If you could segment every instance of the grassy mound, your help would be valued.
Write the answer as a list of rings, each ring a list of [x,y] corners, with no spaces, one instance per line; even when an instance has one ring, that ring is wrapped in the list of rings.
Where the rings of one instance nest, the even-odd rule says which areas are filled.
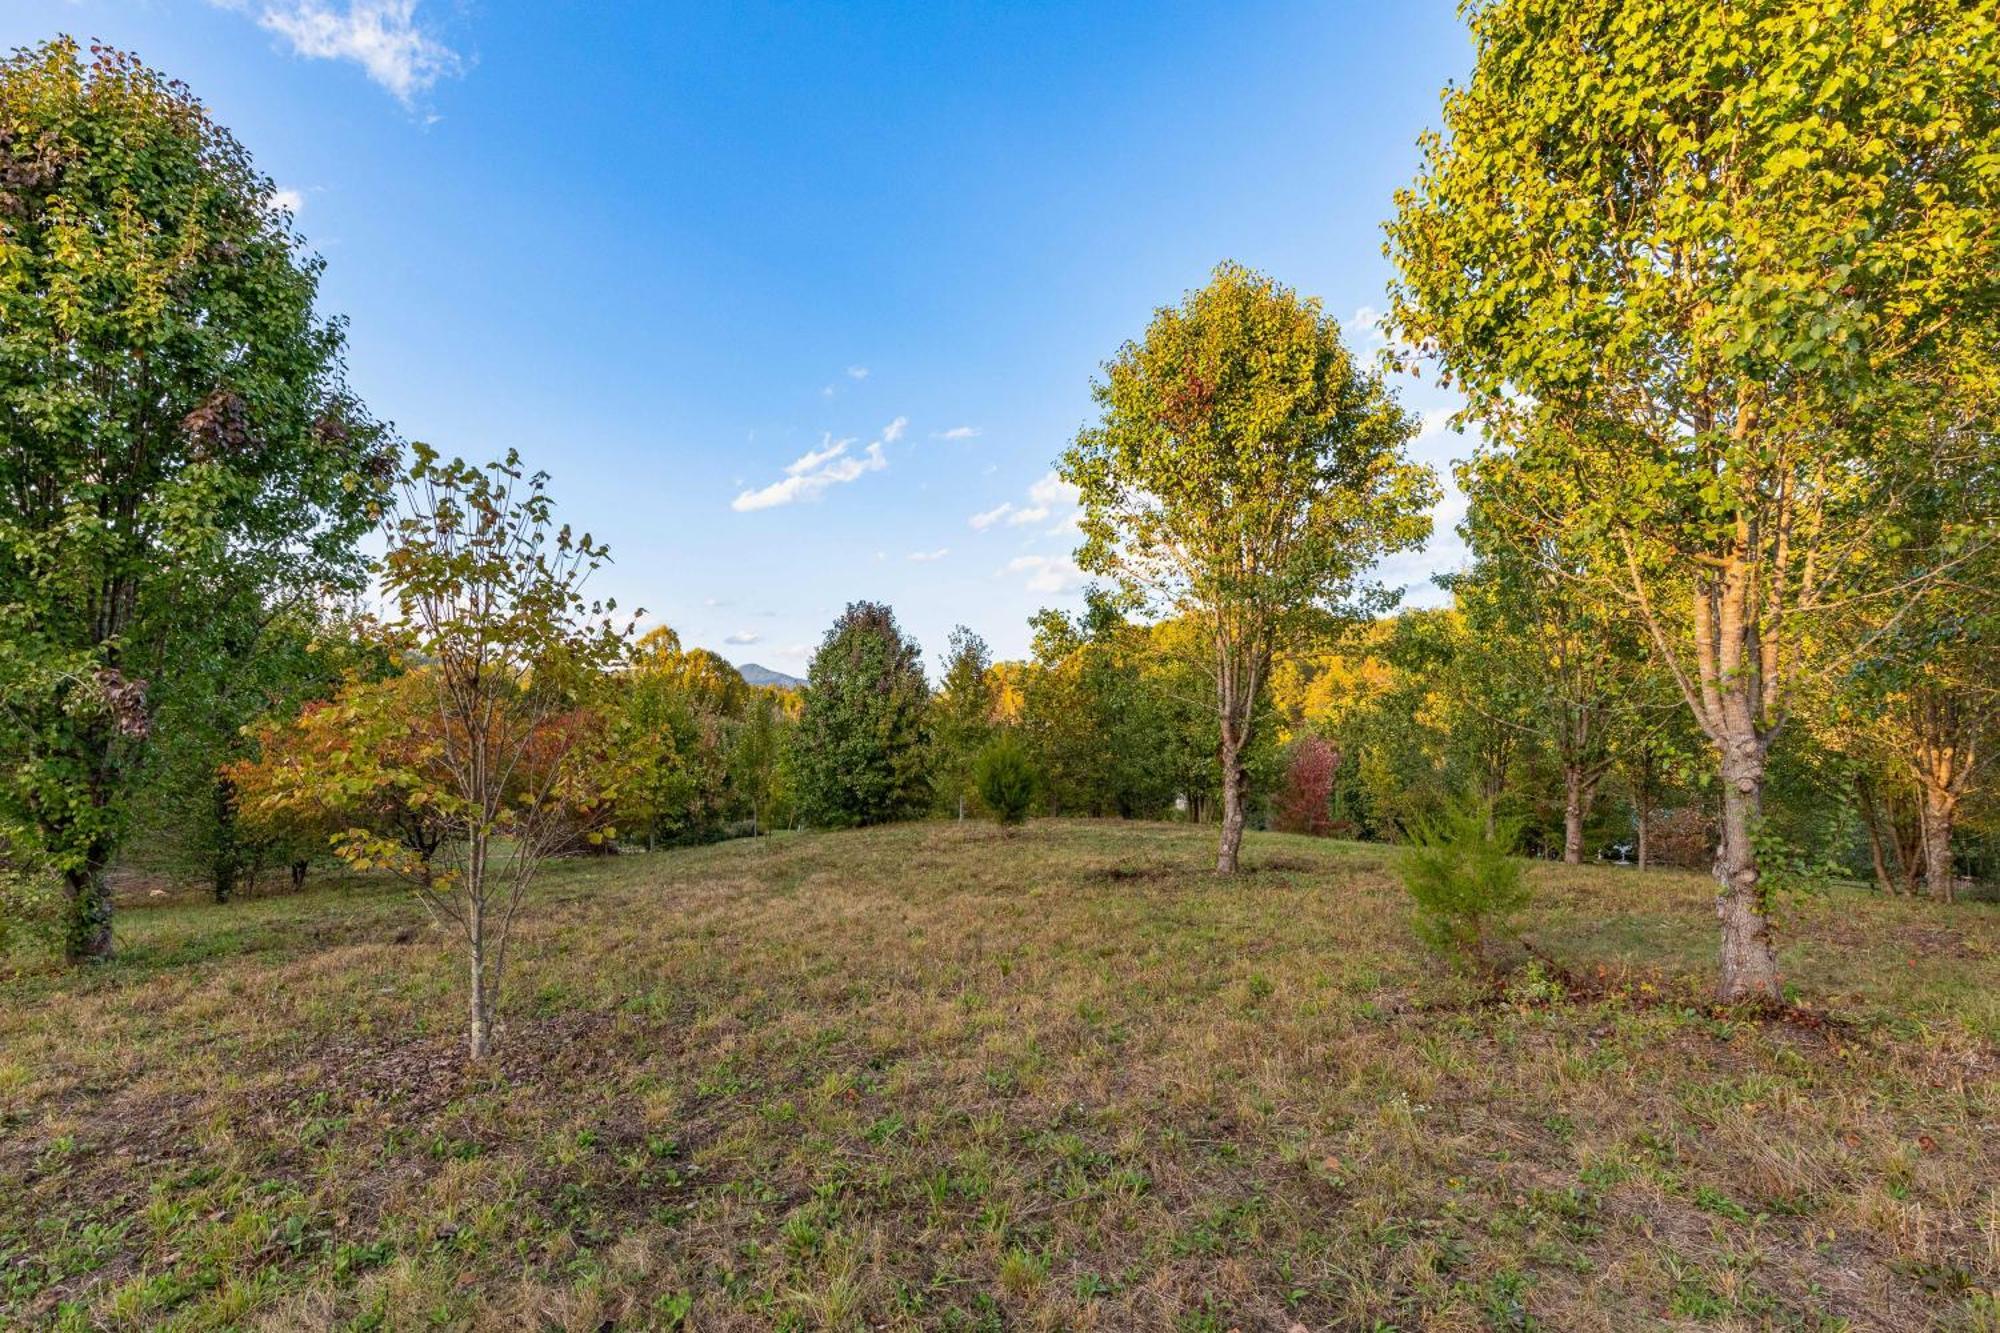
[[[1526,934],[1542,956],[1500,993],[1454,977],[1418,949],[1384,849],[1253,834],[1239,881],[1207,875],[1208,834],[1169,826],[1039,822],[1008,839],[989,826],[915,825],[566,864],[552,870],[516,943],[500,1057],[485,1071],[463,1067],[460,969],[412,900],[388,884],[347,880],[229,906],[143,901],[121,916],[122,960],[82,974],[19,961],[0,981],[0,1316],[8,1326],[1126,1329],[1803,1327],[1992,1327],[2000,1308],[2000,1155],[1993,1151],[2000,911],[1839,895],[1790,912],[1783,944],[1798,1007],[1780,1019],[1718,1013],[1703,1000],[1715,941],[1710,883],[1694,875],[1538,866]]]

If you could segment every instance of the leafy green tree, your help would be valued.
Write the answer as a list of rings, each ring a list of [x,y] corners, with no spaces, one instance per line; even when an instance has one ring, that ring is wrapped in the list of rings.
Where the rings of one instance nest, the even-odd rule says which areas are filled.
[[[1488,672],[1511,676],[1519,706],[1512,719],[1552,761],[1562,782],[1562,860],[1573,865],[1582,863],[1585,828],[1602,782],[1616,764],[1615,735],[1628,716],[1624,703],[1646,676],[1646,645],[1626,607],[1589,576],[1587,560],[1574,534],[1549,521],[1518,521],[1515,517],[1530,500],[1508,457],[1487,456],[1459,468],[1459,481],[1470,502],[1461,531],[1475,560],[1468,571],[1439,580],[1451,590]],[[1559,514],[1569,501],[1533,496],[1543,514]]]
[[[869,825],[917,815],[927,806],[931,794],[925,769],[929,692],[916,642],[904,636],[887,604],[858,601],[850,604],[826,635],[810,663],[803,710],[794,743],[793,761],[801,812],[808,823],[830,827]]]
[[[420,668],[379,678],[358,677],[345,682],[326,700],[309,700],[292,716],[273,714],[248,727],[249,754],[220,770],[237,806],[242,837],[283,845],[370,848],[369,859],[392,865],[427,891],[435,886],[437,856],[456,829],[449,806],[434,795],[453,780],[430,685]]]
[[[542,861],[578,838],[579,813],[603,805],[599,717],[588,709],[609,667],[625,657],[625,637],[609,620],[613,604],[586,601],[582,586],[608,556],[602,544],[555,521],[545,473],[525,474],[515,454],[483,467],[441,458],[420,443],[399,483],[400,507],[384,521],[383,587],[397,614],[390,626],[407,660],[425,664],[410,675],[437,723],[433,753],[396,771],[394,780],[417,793],[448,829],[445,870],[412,872],[402,844],[360,828],[343,836],[336,850],[357,869],[379,865],[406,873],[435,918],[458,929],[469,968],[469,1054],[477,1062],[489,1055],[512,926]],[[615,829],[593,828],[591,838],[615,837]],[[400,751],[376,751],[387,761]]]
[[[783,759],[788,743],[790,724],[780,690],[765,688],[753,690],[745,705],[744,717],[736,730],[729,757],[729,774],[733,790],[749,809],[753,833],[764,833],[772,810],[783,800],[785,781]]]
[[[1014,826],[1025,822],[1034,799],[1035,775],[1025,752],[1011,728],[997,733],[977,755],[973,775],[981,800],[1003,827]]]
[[[1522,863],[1511,854],[1519,836],[1519,823],[1495,816],[1489,805],[1460,799],[1449,803],[1439,814],[1414,822],[1409,832],[1409,844],[1399,860],[1398,870],[1417,907],[1417,933],[1433,948],[1474,964],[1482,961],[1484,947],[1495,929],[1504,929],[1511,918],[1528,905],[1530,894]]]
[[[962,624],[952,630],[943,660],[943,676],[940,688],[932,697],[931,736],[935,754],[931,766],[934,793],[942,805],[963,820],[966,800],[977,791],[973,772],[975,763],[993,734],[997,692],[991,676],[992,657],[984,639]]]
[[[1878,552],[1902,539],[1903,495],[1936,471],[1935,442],[1901,429],[1942,380],[1982,371],[1961,341],[1993,299],[2000,241],[1991,219],[2000,183],[2000,44],[1991,7],[1917,0],[1633,6],[1625,0],[1490,0],[1470,7],[1475,73],[1444,96],[1444,131],[1422,140],[1422,166],[1390,225],[1392,322],[1401,340],[1437,361],[1489,434],[1525,470],[1568,478],[1578,508],[1558,516],[1564,529],[1588,534],[1591,568],[1631,599],[1714,751],[1724,804],[1717,875],[1724,999],[1778,997],[1770,893],[1758,856],[1766,765],[1825,614],[1855,596],[1908,597],[1885,582]]]
[[[1233,874],[1247,815],[1249,776],[1244,759],[1257,729],[1256,711],[1275,657],[1320,639],[1341,619],[1394,601],[1365,575],[1381,554],[1418,545],[1428,533],[1436,479],[1401,452],[1417,428],[1378,377],[1356,365],[1332,320],[1311,300],[1239,265],[1223,264],[1205,287],[1157,313],[1141,341],[1123,346],[1093,388],[1100,421],[1079,433],[1057,468],[1078,489],[1084,509],[1079,563],[1174,614],[1198,620],[1210,641],[1223,810],[1216,869]]]
[[[156,732],[149,700],[181,689],[203,658],[189,649],[219,607],[259,604],[257,590],[355,584],[371,486],[357,483],[384,467],[378,437],[342,387],[341,328],[313,312],[320,267],[269,201],[272,188],[241,147],[186,90],[128,55],[63,39],[15,53],[0,69],[0,478],[0,823],[18,855],[61,876],[69,905],[65,950],[75,960],[112,952],[112,905],[103,876],[125,833],[131,792]]]

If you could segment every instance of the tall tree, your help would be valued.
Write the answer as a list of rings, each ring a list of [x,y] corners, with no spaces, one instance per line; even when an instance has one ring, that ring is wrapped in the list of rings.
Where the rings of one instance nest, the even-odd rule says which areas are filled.
[[[375,436],[341,385],[342,328],[313,312],[321,263],[307,253],[245,151],[186,89],[125,54],[62,39],[19,52],[0,65],[0,598],[0,816],[17,854],[59,872],[68,890],[67,954],[75,960],[112,952],[112,906],[103,875],[123,836],[128,796],[151,737],[148,699],[201,661],[182,647],[212,613],[204,601],[255,606],[257,589],[354,581],[369,487],[351,484],[377,467]]]
[[[1886,428],[1904,395],[1923,392],[1939,347],[1975,311],[1992,309],[2000,248],[1992,217],[2000,187],[2000,44],[1991,7],[1938,0],[1843,0],[1634,7],[1625,0],[1491,0],[1468,7],[1477,56],[1472,78],[1444,95],[1445,132],[1424,137],[1420,170],[1390,225],[1392,321],[1403,340],[1434,358],[1521,467],[1568,477],[1581,508],[1560,518],[1594,535],[1595,567],[1630,596],[1714,751],[1725,800],[1717,876],[1723,998],[1775,998],[1779,991],[1768,878],[1759,870],[1758,835],[1770,748],[1789,710],[1816,622],[1845,598],[1908,595],[1883,584],[1875,553],[1899,536],[1905,491],[1932,471],[1931,443]]]
[[[928,690],[917,644],[902,633],[889,606],[860,600],[850,604],[826,635],[812,660],[793,755],[801,812],[809,823],[833,827],[875,824],[919,814],[930,800],[926,771]]]
[[[997,691],[991,678],[992,658],[985,640],[963,624],[952,630],[943,659],[941,684],[932,701],[931,732],[935,756],[932,766],[934,790],[939,801],[963,819],[966,800],[977,792],[973,766],[993,735]]]
[[[1493,674],[1513,674],[1524,702],[1517,721],[1555,762],[1563,784],[1563,861],[1573,865],[1582,863],[1584,832],[1601,782],[1615,765],[1614,733],[1627,714],[1624,701],[1645,679],[1645,645],[1627,608],[1588,576],[1588,562],[1573,534],[1545,521],[1515,522],[1524,507],[1520,479],[1507,457],[1488,455],[1460,467],[1458,481],[1471,501],[1461,531],[1475,559],[1467,571],[1440,580],[1454,591],[1458,605]],[[1569,509],[1567,499],[1533,506],[1536,517]]]
[[[1248,775],[1244,757],[1259,725],[1256,710],[1275,658],[1321,638],[1341,619],[1390,606],[1395,597],[1365,577],[1379,555],[1422,543],[1437,493],[1435,477],[1402,453],[1417,427],[1377,376],[1357,366],[1320,305],[1251,270],[1225,262],[1201,290],[1156,313],[1142,340],[1122,347],[1093,388],[1100,421],[1080,432],[1057,466],[1062,478],[1078,488],[1084,511],[1078,562],[1164,610],[1197,619],[1211,639],[1223,805],[1217,872],[1235,873],[1247,813]]]

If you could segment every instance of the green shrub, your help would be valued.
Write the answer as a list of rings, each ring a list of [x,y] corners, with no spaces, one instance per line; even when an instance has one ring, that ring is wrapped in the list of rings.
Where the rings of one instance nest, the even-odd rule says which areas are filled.
[[[1416,931],[1431,949],[1475,963],[1491,931],[1505,929],[1510,918],[1526,906],[1530,897],[1523,864],[1512,855],[1519,833],[1519,822],[1495,817],[1490,804],[1463,801],[1453,803],[1439,816],[1413,824],[1397,869],[1417,908]]]
[[[0,957],[16,949],[58,951],[62,937],[64,898],[61,886],[52,875],[35,873],[0,862]]]
[[[1002,826],[1018,825],[1025,821],[1034,794],[1034,773],[1025,753],[1011,732],[1003,732],[979,752],[974,769],[974,782],[983,802]]]

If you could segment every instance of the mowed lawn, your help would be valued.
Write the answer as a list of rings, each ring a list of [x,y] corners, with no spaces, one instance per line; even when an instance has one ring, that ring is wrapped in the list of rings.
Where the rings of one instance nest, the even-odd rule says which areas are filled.
[[[1562,969],[1522,972],[1504,993],[1458,980],[1414,945],[1387,848],[1252,834],[1238,881],[1209,875],[1210,831],[1161,825],[1040,821],[1010,838],[985,825],[924,824],[565,863],[550,870],[516,940],[500,1057],[485,1071],[463,1066],[461,967],[412,899],[387,882],[344,880],[219,908],[196,898],[127,905],[116,964],[76,974],[19,958],[0,977],[0,1326],[302,1328],[1511,1329],[2000,1327],[1999,911],[1836,893],[1787,909],[1782,953],[1797,1010],[1782,1021],[1715,1013],[1704,1000],[1715,936],[1709,881],[1692,873],[1539,867],[1527,938]]]

